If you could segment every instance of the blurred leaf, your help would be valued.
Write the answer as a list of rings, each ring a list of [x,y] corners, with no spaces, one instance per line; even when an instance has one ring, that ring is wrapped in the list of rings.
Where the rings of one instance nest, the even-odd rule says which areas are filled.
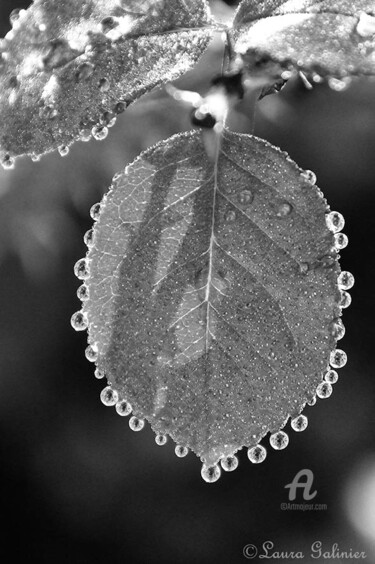
[[[319,75],[340,77],[352,75],[375,75],[375,13],[374,2],[369,0],[358,0],[354,2],[346,0],[301,0],[300,2],[280,0],[264,0],[260,3],[253,0],[242,0],[234,20],[233,38],[235,42],[235,50],[243,56],[246,65],[249,69],[265,62],[267,57],[287,68],[294,66],[309,73],[318,73]]]
[[[110,192],[104,197],[92,237],[88,237],[90,250],[80,274],[89,288],[89,299],[83,305],[89,324],[89,342],[98,355],[97,363],[115,390],[132,404],[135,415],[148,419],[156,432],[170,434],[176,442],[189,447],[209,464],[245,445],[254,445],[269,431],[275,431],[284,425],[288,416],[299,414],[307,400],[314,396],[334,346],[333,323],[340,313],[337,282],[338,264],[332,235],[324,219],[328,208],[320,192],[286,154],[256,137],[225,131],[213,161],[207,158],[201,132],[195,131],[175,136],[147,150],[121,173],[115,176]]]
[[[87,138],[93,130],[94,138],[103,139],[108,131],[106,126],[131,102],[160,83],[177,78],[192,67],[207,46],[212,34],[212,28],[206,4],[201,0],[176,0],[173,5],[163,0],[141,3],[137,7],[133,1],[103,0],[36,0],[29,9],[13,17],[13,28],[1,43],[0,76],[0,151],[15,156],[27,153],[37,155],[67,145],[82,137]]]

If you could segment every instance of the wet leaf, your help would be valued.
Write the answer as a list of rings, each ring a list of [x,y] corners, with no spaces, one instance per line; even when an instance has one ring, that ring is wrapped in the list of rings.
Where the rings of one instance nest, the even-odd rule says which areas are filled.
[[[325,0],[301,0],[300,2],[280,0],[266,0],[259,2],[252,0],[243,0],[238,9],[234,22],[233,36],[235,43],[235,50],[242,55],[249,70],[264,62],[267,57],[287,68],[291,65],[309,73],[316,73],[322,76],[344,77],[350,75],[373,75],[375,71],[375,10],[373,0],[358,0],[353,2],[346,0],[335,1]]]
[[[144,2],[137,4],[131,0],[36,0],[28,10],[22,10],[18,18],[13,18],[13,28],[1,43],[0,78],[0,154],[8,153],[12,156],[27,154],[39,154],[67,145],[80,138],[87,139],[95,125],[94,137],[101,139],[107,135],[107,125],[130,103],[162,82],[176,78],[191,68],[206,48],[212,33],[212,26],[204,0],[176,0],[173,5],[163,0]]]
[[[104,198],[92,238],[86,264],[81,271],[89,290],[89,299],[83,303],[89,326],[89,338],[99,368],[119,395],[130,402],[137,417],[146,418],[156,432],[170,434],[178,444],[189,447],[209,465],[242,447],[256,445],[268,431],[275,431],[284,425],[289,415],[299,414],[306,401],[314,397],[335,343],[333,322],[340,314],[337,278],[339,270],[333,235],[326,225],[327,205],[320,192],[286,154],[259,138],[226,131],[214,161],[207,158],[201,132],[196,131],[175,136],[146,151],[114,179],[110,192]]]

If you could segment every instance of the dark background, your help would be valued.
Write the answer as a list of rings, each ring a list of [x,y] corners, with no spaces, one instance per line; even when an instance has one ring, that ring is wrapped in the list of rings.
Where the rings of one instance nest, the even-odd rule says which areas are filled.
[[[92,226],[88,211],[109,186],[112,176],[146,147],[178,131],[190,128],[187,112],[158,90],[126,110],[104,142],[77,143],[65,159],[53,154],[36,163],[22,158],[14,171],[0,171],[0,408],[2,552],[4,562],[75,563],[243,563],[242,546],[272,540],[279,550],[308,552],[312,541],[321,540],[328,551],[336,541],[342,550],[366,550],[368,564],[375,563],[375,375],[374,328],[375,262],[373,250],[375,231],[375,84],[361,79],[344,92],[334,92],[322,84],[309,91],[294,79],[280,96],[270,96],[258,105],[255,133],[288,151],[301,167],[314,170],[331,208],[344,214],[350,245],[342,253],[342,267],[354,273],[353,305],[343,313],[347,334],[340,344],[350,357],[330,398],[306,409],[310,427],[300,434],[290,432],[291,443],[284,452],[270,452],[264,464],[252,465],[241,450],[239,469],[210,485],[201,481],[199,460],[192,454],[181,460],[174,455],[172,442],[160,449],[149,426],[141,433],[130,432],[126,421],[102,405],[98,396],[104,384],[93,377],[93,366],[83,357],[87,336],[73,332],[69,319],[80,305],[75,295],[78,284],[72,265],[86,253],[82,234]],[[314,471],[315,503],[327,504],[328,510],[318,512],[280,511],[280,504],[289,501],[285,487],[303,467]],[[220,65],[220,45],[216,41],[196,70],[177,82],[181,87],[204,92]],[[27,2],[0,0],[0,36],[8,30],[7,14],[15,7],[26,6]],[[238,130],[245,130],[250,124],[238,116]],[[216,1],[215,8],[225,13],[225,5]]]

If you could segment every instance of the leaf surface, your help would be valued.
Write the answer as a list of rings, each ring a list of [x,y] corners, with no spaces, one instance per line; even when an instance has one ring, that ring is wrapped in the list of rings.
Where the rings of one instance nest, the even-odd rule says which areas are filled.
[[[266,142],[255,137],[225,131],[214,162],[207,158],[200,131],[175,136],[148,150],[116,177],[109,193],[103,200],[99,219],[95,226],[93,244],[87,256],[89,299],[83,306],[89,322],[89,342],[98,350],[98,368],[104,371],[112,387],[131,403],[135,414],[149,421],[156,432],[170,434],[177,443],[191,448],[205,463],[210,464],[242,447],[255,445],[269,431],[276,431],[285,424],[288,416],[300,413],[306,401],[312,398],[328,364],[330,351],[334,348],[333,322],[340,314],[337,278],[339,270],[332,234],[327,228],[325,218],[328,207],[320,192],[287,155]]]
[[[254,56],[267,56],[286,67],[293,65],[308,73],[315,72],[322,76],[341,77],[351,75],[373,75],[375,71],[375,9],[374,2],[369,0],[357,0],[353,2],[346,0],[335,1],[325,0],[264,0],[260,2],[253,0],[243,0],[239,7],[234,20],[233,31],[236,52],[242,54],[250,70],[254,62]]]
[[[205,2],[201,0],[177,0],[172,3],[162,0],[135,3],[131,0],[36,0],[27,11],[23,10],[13,24],[13,28],[1,42],[0,75],[0,154],[8,153],[12,156],[27,154],[39,155],[87,136],[96,125],[105,126],[130,103],[162,82],[175,79],[192,67],[208,45],[213,29]],[[98,138],[103,136],[100,128]]]

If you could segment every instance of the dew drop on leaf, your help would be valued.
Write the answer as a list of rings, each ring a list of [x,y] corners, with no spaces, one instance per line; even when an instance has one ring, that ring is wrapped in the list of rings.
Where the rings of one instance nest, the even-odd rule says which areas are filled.
[[[271,446],[276,450],[282,450],[286,448],[288,446],[289,442],[289,438],[287,434],[283,431],[279,431],[271,435],[269,441]]]
[[[99,203],[97,203],[93,205],[90,210],[90,215],[93,220],[96,221],[99,219],[101,208],[101,204]]]
[[[59,154],[63,157],[68,155],[68,154],[70,150],[68,146],[60,146],[58,149]]]
[[[84,280],[88,278],[90,274],[87,260],[85,258],[81,258],[83,259],[78,260],[75,265],[74,268],[74,273],[77,278],[81,280]]]
[[[221,476],[221,472],[220,467],[216,464],[211,466],[207,466],[203,464],[201,471],[201,475],[204,480],[205,481],[209,483],[213,483],[217,481],[220,477]]]
[[[340,296],[340,307],[344,309],[350,306],[352,301],[351,295],[347,292],[345,291],[341,291]]]
[[[7,170],[14,169],[15,161],[10,155],[6,154],[1,160],[1,164],[3,168]]]
[[[186,457],[189,451],[187,447],[179,445],[176,445],[175,449],[175,453],[177,457],[181,458]]]
[[[317,390],[316,392],[318,397],[321,399],[325,399],[331,396],[333,389],[330,383],[325,381],[318,385]]]
[[[291,420],[291,427],[294,431],[298,432],[302,432],[303,431],[307,428],[308,424],[308,418],[304,415],[299,415],[299,416]]]
[[[249,190],[243,190],[239,193],[238,200],[241,205],[250,205],[253,200],[253,195],[251,191]]]
[[[337,383],[339,376],[338,378],[338,374],[335,370],[331,369],[329,370],[328,370],[324,376],[324,380],[329,383],[332,384]]]
[[[108,135],[108,129],[106,126],[96,125],[92,130],[92,135],[94,139],[99,140],[104,140]]]
[[[100,398],[102,402],[105,406],[113,406],[117,404],[118,400],[118,393],[109,386],[107,386],[102,390],[100,394]]]
[[[344,337],[345,333],[345,328],[341,319],[337,319],[332,322],[332,333],[336,340],[340,340]]]
[[[339,276],[338,279],[338,284],[340,289],[345,290],[351,289],[354,285],[355,279],[354,281],[354,277],[350,272],[346,271],[342,271]]]
[[[333,211],[328,214],[327,213],[326,219],[327,225],[330,230],[335,233],[336,233],[342,230],[345,224],[345,221],[343,216],[338,212]]]
[[[92,345],[89,345],[85,350],[85,355],[88,361],[92,362],[96,362],[98,358],[98,351],[96,347]]]
[[[266,459],[267,453],[266,449],[262,445],[258,445],[253,447],[249,448],[247,454],[249,459],[252,463],[257,464],[262,462]]]
[[[167,442],[167,435],[159,434],[155,436],[155,441],[158,446],[164,446]]]
[[[122,400],[116,403],[116,412],[121,416],[127,416],[131,414],[132,410],[130,403],[125,400]]]
[[[73,328],[77,331],[81,331],[86,330],[88,326],[87,315],[80,311],[77,311],[71,318],[71,324]]]
[[[347,247],[349,241],[347,235],[346,235],[342,233],[335,233],[334,238],[335,243],[335,247],[337,250],[341,250]]]
[[[238,458],[234,455],[230,455],[226,457],[221,459],[220,462],[222,469],[227,472],[233,471],[237,468],[239,463]]]
[[[94,242],[94,233],[93,229],[91,229],[87,231],[84,236],[84,242],[87,246],[88,248],[92,247],[92,246]]]
[[[290,215],[291,214],[293,210],[293,206],[290,204],[286,202],[283,202],[285,203],[280,204],[277,210],[277,211],[276,215],[279,217],[285,217]]]
[[[135,416],[132,416],[129,421],[129,426],[131,430],[136,431],[141,431],[144,427],[145,423],[144,420],[139,418]]]
[[[101,370],[97,368],[96,368],[94,372],[94,374],[95,378],[99,379],[103,379],[105,377],[105,373]]]
[[[317,180],[317,178],[314,172],[310,170],[306,170],[301,173],[302,178],[303,178],[308,182],[313,185],[315,185]]]
[[[330,365],[334,368],[340,368],[346,365],[347,361],[347,356],[345,352],[340,349],[336,349],[331,353],[330,358]]]
[[[83,303],[83,301],[87,301],[89,298],[89,292],[88,287],[84,284],[82,284],[77,290],[77,296]]]

